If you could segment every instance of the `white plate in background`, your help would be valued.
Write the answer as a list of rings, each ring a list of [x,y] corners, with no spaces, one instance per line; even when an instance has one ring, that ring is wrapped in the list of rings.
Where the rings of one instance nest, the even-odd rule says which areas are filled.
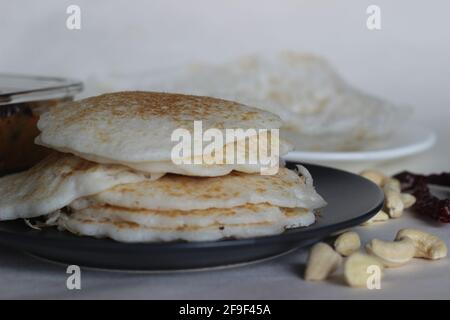
[[[380,143],[376,147],[358,151],[342,152],[334,151],[306,151],[296,150],[294,144],[294,150],[283,157],[286,160],[321,164],[344,168],[348,168],[355,167],[359,165],[366,165],[391,160],[397,159],[421,153],[432,147],[436,141],[436,134],[430,129],[415,125],[408,125]]]

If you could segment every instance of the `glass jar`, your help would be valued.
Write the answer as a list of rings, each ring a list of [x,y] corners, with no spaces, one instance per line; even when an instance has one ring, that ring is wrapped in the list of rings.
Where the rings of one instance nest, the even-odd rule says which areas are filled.
[[[34,144],[34,139],[39,133],[36,125],[40,115],[51,107],[68,101],[72,101],[75,95],[81,91],[83,87],[81,82],[61,78],[28,76],[5,74],[0,74],[0,176],[6,174],[24,170],[30,167],[39,161],[48,154],[50,150],[41,146]]]

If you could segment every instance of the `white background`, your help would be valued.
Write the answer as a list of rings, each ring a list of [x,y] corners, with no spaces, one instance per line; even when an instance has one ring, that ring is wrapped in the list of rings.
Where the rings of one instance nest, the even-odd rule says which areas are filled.
[[[427,172],[450,170],[450,11],[449,1],[363,0],[330,1],[204,0],[101,1],[83,0],[9,1],[1,0],[0,5],[0,72],[7,72],[74,77],[86,80],[110,74],[141,74],[156,69],[194,62],[219,62],[242,54],[288,50],[307,51],[325,55],[349,82],[369,92],[398,103],[414,106],[417,121],[437,130],[439,143],[430,151],[422,155],[382,166],[388,173],[405,169]],[[214,274],[153,278],[118,277],[119,286],[128,286],[142,297],[226,297],[292,297],[369,297],[344,288],[338,284],[307,284],[280,262],[256,267]],[[382,290],[385,297],[450,297],[448,274],[448,262],[442,262],[440,266],[412,267],[416,273],[398,273],[395,287],[390,283],[390,291]],[[35,260],[16,257],[8,251],[4,259],[11,262],[5,269],[9,278],[28,276],[30,286],[24,281],[15,291],[7,292],[0,290],[0,295],[11,297],[27,296],[46,297],[59,295],[58,278],[65,278],[63,273],[57,277],[43,265],[36,269],[22,265]],[[91,291],[84,291],[87,297],[117,295],[112,285],[104,287],[107,276],[92,273]],[[80,5],[82,15],[82,30],[69,31],[65,26],[67,7],[70,3]],[[366,7],[372,3],[381,7],[382,31],[369,31],[366,27]],[[395,221],[389,232],[389,238],[395,233],[393,226],[419,223],[412,217],[401,222]],[[433,227],[433,231],[448,237],[449,227]],[[216,275],[231,280],[220,283],[222,289],[215,289]],[[277,292],[275,296],[261,283],[265,278]],[[0,281],[4,281],[2,288],[11,286],[1,271]],[[247,287],[237,287],[236,281]],[[43,291],[28,291],[40,287]],[[150,284],[159,290],[148,289]],[[188,296],[191,289],[196,293]],[[375,297],[383,297],[380,292]]]

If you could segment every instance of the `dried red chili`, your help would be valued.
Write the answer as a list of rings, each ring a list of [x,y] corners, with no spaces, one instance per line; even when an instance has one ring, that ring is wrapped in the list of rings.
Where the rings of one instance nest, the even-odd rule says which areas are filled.
[[[393,176],[401,182],[402,191],[410,193],[416,197],[416,202],[412,209],[419,213],[430,217],[441,222],[446,223],[450,222],[450,199],[440,199],[433,195],[430,190],[428,185],[431,184],[450,187],[450,173],[446,173],[427,175],[416,174],[406,171],[405,171]]]

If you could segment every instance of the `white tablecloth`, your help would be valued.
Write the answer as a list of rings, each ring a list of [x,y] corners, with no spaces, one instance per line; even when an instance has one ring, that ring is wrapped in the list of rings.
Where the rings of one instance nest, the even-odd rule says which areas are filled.
[[[298,251],[271,261],[232,269],[212,271],[163,274],[131,274],[95,271],[81,268],[81,290],[67,290],[66,285],[66,266],[50,264],[20,252],[0,247],[0,298],[67,299],[71,298],[90,299],[105,298],[117,299],[121,298],[130,299],[349,299],[446,298],[450,298],[450,278],[448,274],[450,266],[450,258],[435,262],[416,260],[401,268],[386,270],[380,290],[355,289],[347,287],[338,274],[327,282],[305,282],[302,277],[307,252]],[[415,218],[406,217],[383,225],[356,229],[365,241],[374,237],[392,239],[399,228],[408,227],[418,227],[438,234],[450,244],[449,227],[438,228],[420,222]]]

